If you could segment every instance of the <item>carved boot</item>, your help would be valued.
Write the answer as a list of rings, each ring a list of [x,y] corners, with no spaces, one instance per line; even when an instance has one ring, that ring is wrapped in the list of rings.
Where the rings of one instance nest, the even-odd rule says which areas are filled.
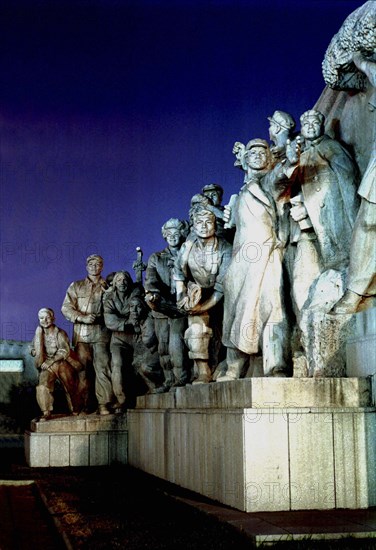
[[[248,355],[238,350],[232,348],[228,348],[226,360],[227,364],[227,372],[217,378],[217,382],[223,382],[235,380],[240,378],[243,370],[244,366],[248,360]]]
[[[191,383],[194,384],[202,384],[211,382],[212,377],[211,376],[211,372],[208,363],[208,362],[209,361],[196,359],[195,361],[194,359],[195,366],[195,370],[198,374],[198,377]]]
[[[363,297],[360,295],[348,289],[342,298],[335,305],[332,309],[330,313],[338,315],[352,314],[356,312],[359,305]]]

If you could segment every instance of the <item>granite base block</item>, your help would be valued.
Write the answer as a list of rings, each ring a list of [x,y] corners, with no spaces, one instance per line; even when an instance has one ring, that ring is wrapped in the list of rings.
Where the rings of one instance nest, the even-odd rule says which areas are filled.
[[[25,432],[25,450],[27,464],[32,467],[94,466],[109,465],[115,463],[127,464],[127,457],[128,437],[126,416],[109,415],[104,418],[96,415],[74,417],[57,417],[45,422],[32,421],[30,431]]]
[[[375,461],[376,457],[376,411],[372,405],[370,379],[283,380],[282,385],[271,379],[258,379],[256,383],[252,380],[226,383],[178,389],[174,407],[164,409],[153,399],[152,407],[141,408],[147,399],[134,410],[128,411],[129,449],[129,464],[164,479],[246,512],[302,510],[313,509],[366,508],[376,505]],[[266,399],[269,393],[269,406],[228,407],[238,393],[240,403],[247,398],[244,390],[247,386]],[[307,396],[318,396],[316,406],[293,406],[299,395],[299,391]],[[184,407],[183,390],[191,395],[193,403],[201,403],[206,398],[207,407]],[[291,397],[287,388],[291,382]],[[276,401],[276,394],[282,397]]]

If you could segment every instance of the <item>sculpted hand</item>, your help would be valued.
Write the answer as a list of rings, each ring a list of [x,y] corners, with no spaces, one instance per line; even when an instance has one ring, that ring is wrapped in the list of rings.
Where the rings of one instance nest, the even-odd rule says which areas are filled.
[[[160,302],[160,294],[157,292],[147,292],[145,296],[145,301],[150,308],[152,309],[156,309],[157,304]]]
[[[241,158],[243,155],[245,150],[245,146],[243,143],[239,142],[235,142],[232,152],[237,158]]]
[[[291,217],[295,220],[293,221],[299,222],[308,217],[308,213],[304,205],[300,204],[291,208],[290,213]]]
[[[86,324],[92,324],[95,322],[96,316],[94,313],[89,313],[91,314],[81,315],[77,318],[77,320],[78,322]]]
[[[289,160],[291,164],[297,164],[299,160],[301,152],[301,140],[299,136],[292,142],[288,139],[286,142],[286,156],[288,160]]]
[[[198,304],[187,310],[189,315],[193,315],[198,314],[202,312],[202,309],[200,304]]]
[[[40,367],[42,371],[44,371],[48,369],[49,365],[49,364],[45,362],[40,366],[42,367]]]
[[[223,216],[223,220],[225,223],[229,223],[231,218],[232,210],[230,206],[229,205],[225,205],[224,207]]]
[[[156,292],[154,292],[146,294],[145,300],[148,302],[156,302],[160,301],[160,294]]]

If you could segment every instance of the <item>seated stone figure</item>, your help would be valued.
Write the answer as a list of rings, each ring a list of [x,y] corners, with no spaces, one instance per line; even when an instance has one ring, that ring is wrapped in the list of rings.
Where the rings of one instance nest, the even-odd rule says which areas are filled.
[[[220,303],[223,297],[222,281],[226,272],[231,256],[231,245],[225,240],[215,235],[216,225],[215,215],[206,207],[199,204],[192,208],[190,215],[193,221],[193,233],[182,246],[175,263],[174,276],[176,286],[178,306],[188,312],[188,328],[184,335],[189,351],[189,356],[194,362],[194,383],[206,383],[211,381],[213,371],[217,365],[217,361],[220,339],[222,320],[222,314]]]
[[[47,420],[51,417],[51,413],[53,409],[54,398],[53,394],[56,380],[60,382],[64,390],[69,409],[72,414],[78,414],[80,405],[80,397],[78,391],[78,374],[84,367],[73,357],[73,353],[70,348],[69,339],[65,331],[57,327],[54,323],[55,318],[54,311],[49,308],[41,308],[38,313],[39,325],[36,330],[32,345],[31,353],[35,358],[35,365],[39,372],[39,379],[36,391],[37,402],[43,414],[40,420]]]

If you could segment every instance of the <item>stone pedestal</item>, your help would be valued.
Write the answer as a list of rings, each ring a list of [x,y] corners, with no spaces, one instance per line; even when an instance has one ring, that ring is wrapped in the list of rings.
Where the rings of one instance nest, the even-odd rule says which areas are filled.
[[[173,394],[144,396],[138,399],[137,409],[128,412],[129,446],[129,464],[157,476],[246,512],[291,510],[349,508],[365,508],[376,505],[375,461],[376,453],[376,413],[372,406],[370,378],[299,379],[257,378],[179,388]]]
[[[56,417],[44,422],[31,421],[31,430],[25,433],[25,450],[27,464],[32,467],[92,466],[108,465],[114,463],[127,463],[127,448],[128,438],[126,417],[111,415],[107,416],[91,415],[83,415],[81,416]]]

